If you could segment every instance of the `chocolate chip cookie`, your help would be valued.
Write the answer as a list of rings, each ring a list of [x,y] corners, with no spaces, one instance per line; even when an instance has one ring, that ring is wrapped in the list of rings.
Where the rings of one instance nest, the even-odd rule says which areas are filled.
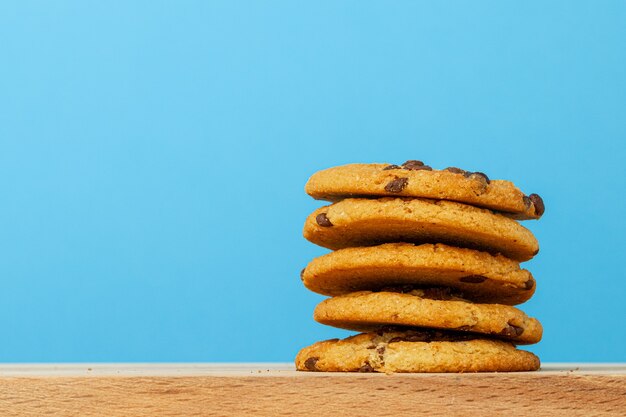
[[[461,298],[448,288],[414,289],[404,292],[402,288],[389,288],[380,292],[362,291],[334,297],[324,300],[315,308],[314,319],[323,324],[356,331],[371,331],[386,325],[394,325],[452,330],[484,334],[494,336],[520,344],[532,344],[540,341],[542,334],[542,325],[535,319],[529,317],[517,308],[505,305],[473,303]]]
[[[409,331],[385,331],[358,334],[342,340],[336,339],[318,342],[301,350],[297,355],[295,362],[298,370],[305,371],[348,372],[485,372],[530,371],[537,370],[540,365],[539,358],[529,352],[517,349],[510,343],[498,340],[475,338],[468,336],[461,336],[433,330],[423,331],[407,330]]]
[[[454,247],[442,244],[427,244],[417,245],[405,243],[389,243],[378,246],[347,248],[332,252],[312,260],[302,272],[301,278],[304,284],[309,290],[325,295],[334,296],[362,290],[377,290],[391,286],[442,286],[454,288],[470,300],[482,303],[497,303],[513,305],[525,302],[533,295],[536,285],[531,272],[520,268],[519,263],[502,256],[474,250]]]
[[[536,194],[525,195],[513,183],[503,180],[492,180],[482,172],[471,172],[451,167],[441,170],[434,170],[420,161],[412,160],[401,165],[385,164],[352,164],[325,169],[312,175],[305,186],[305,191],[314,198],[332,201],[336,201],[350,197],[373,197],[392,196],[413,197],[455,201],[506,213],[511,217],[519,220],[540,218],[546,209],[540,196]]]
[[[363,199],[349,198],[316,210],[306,220],[303,232],[305,238],[314,243],[330,249],[339,249],[358,246],[368,246],[392,242],[421,243],[441,243],[501,254],[517,261],[525,261],[531,259],[539,250],[538,242],[530,231],[512,219],[485,209],[450,201],[421,199],[415,198],[409,199],[395,198]]]

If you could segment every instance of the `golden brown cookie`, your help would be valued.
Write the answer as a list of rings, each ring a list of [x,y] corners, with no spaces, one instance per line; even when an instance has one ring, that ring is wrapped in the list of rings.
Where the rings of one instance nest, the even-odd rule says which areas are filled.
[[[325,169],[312,175],[305,186],[305,191],[314,198],[332,201],[336,201],[350,197],[372,197],[391,196],[414,197],[455,201],[509,213],[511,217],[521,220],[526,219],[538,219],[544,212],[544,204],[540,196],[536,194],[526,196],[513,183],[503,180],[490,180],[485,174],[478,172],[469,172],[456,168],[447,168],[443,170],[434,170],[421,162],[413,160],[405,162],[402,166],[386,164],[352,164]]]
[[[495,336],[520,344],[532,344],[541,341],[542,327],[538,320],[529,317],[522,311],[514,307],[497,304],[482,304],[472,303],[460,298],[446,288],[435,288],[433,289],[418,289],[405,293],[385,291],[378,292],[362,291],[334,297],[324,300],[315,308],[314,319],[323,324],[356,331],[371,331],[386,325],[394,325],[464,331]]]
[[[516,221],[488,210],[450,201],[418,199],[381,198],[379,199],[346,199],[314,211],[306,220],[303,232],[305,238],[314,243],[330,249],[339,249],[347,247],[368,246],[392,242],[425,243],[440,243],[497,253],[518,261],[530,260],[539,250],[538,242],[531,232]]]
[[[302,272],[302,279],[305,286],[312,291],[325,295],[334,296],[362,290],[378,290],[390,286],[436,286],[451,287],[461,292],[467,299],[482,303],[496,303],[513,305],[525,302],[533,295],[536,286],[534,278],[529,271],[520,268],[519,263],[500,255],[493,255],[485,252],[439,244],[427,244],[417,245],[406,243],[390,243],[377,246],[348,248],[332,252],[312,260]]]
[[[532,371],[537,370],[540,365],[539,358],[530,352],[517,349],[510,343],[498,340],[452,336],[438,331],[416,331],[410,330],[360,334],[341,340],[336,339],[318,342],[301,350],[295,360],[296,368],[301,371],[344,372],[487,372]]]

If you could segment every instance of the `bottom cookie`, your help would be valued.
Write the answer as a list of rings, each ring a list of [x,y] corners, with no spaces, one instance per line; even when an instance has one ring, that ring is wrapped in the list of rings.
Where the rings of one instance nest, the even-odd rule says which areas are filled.
[[[461,335],[433,330],[413,330],[397,331],[393,330],[358,334],[342,340],[335,339],[318,342],[301,350],[295,360],[297,370],[304,371],[339,372],[381,372],[385,373],[404,372],[492,372],[533,371],[538,369],[540,365],[539,358],[532,353],[518,349],[510,343],[498,340],[480,338],[472,335]]]

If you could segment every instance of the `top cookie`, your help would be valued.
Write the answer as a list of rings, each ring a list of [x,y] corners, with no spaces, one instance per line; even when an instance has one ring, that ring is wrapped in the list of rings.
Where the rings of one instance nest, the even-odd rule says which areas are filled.
[[[402,166],[376,163],[372,164],[350,164],[322,170],[312,175],[305,186],[305,191],[314,198],[330,201],[336,201],[349,197],[371,197],[388,196],[415,197],[456,201],[502,212],[517,220],[536,219],[540,218],[544,212],[544,205],[540,196],[536,194],[525,195],[513,183],[503,180],[490,180],[485,174],[478,172],[470,172],[451,167],[441,170],[435,170],[419,161],[407,161]]]

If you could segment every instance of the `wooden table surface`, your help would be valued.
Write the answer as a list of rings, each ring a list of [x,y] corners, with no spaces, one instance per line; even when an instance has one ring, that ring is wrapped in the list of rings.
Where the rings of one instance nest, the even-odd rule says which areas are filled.
[[[321,416],[393,416],[408,415],[511,416],[626,416],[626,364],[544,364],[540,371],[523,373],[437,374],[373,374],[296,372],[291,364],[260,363],[254,364],[0,364],[0,416],[278,416],[312,415]]]

